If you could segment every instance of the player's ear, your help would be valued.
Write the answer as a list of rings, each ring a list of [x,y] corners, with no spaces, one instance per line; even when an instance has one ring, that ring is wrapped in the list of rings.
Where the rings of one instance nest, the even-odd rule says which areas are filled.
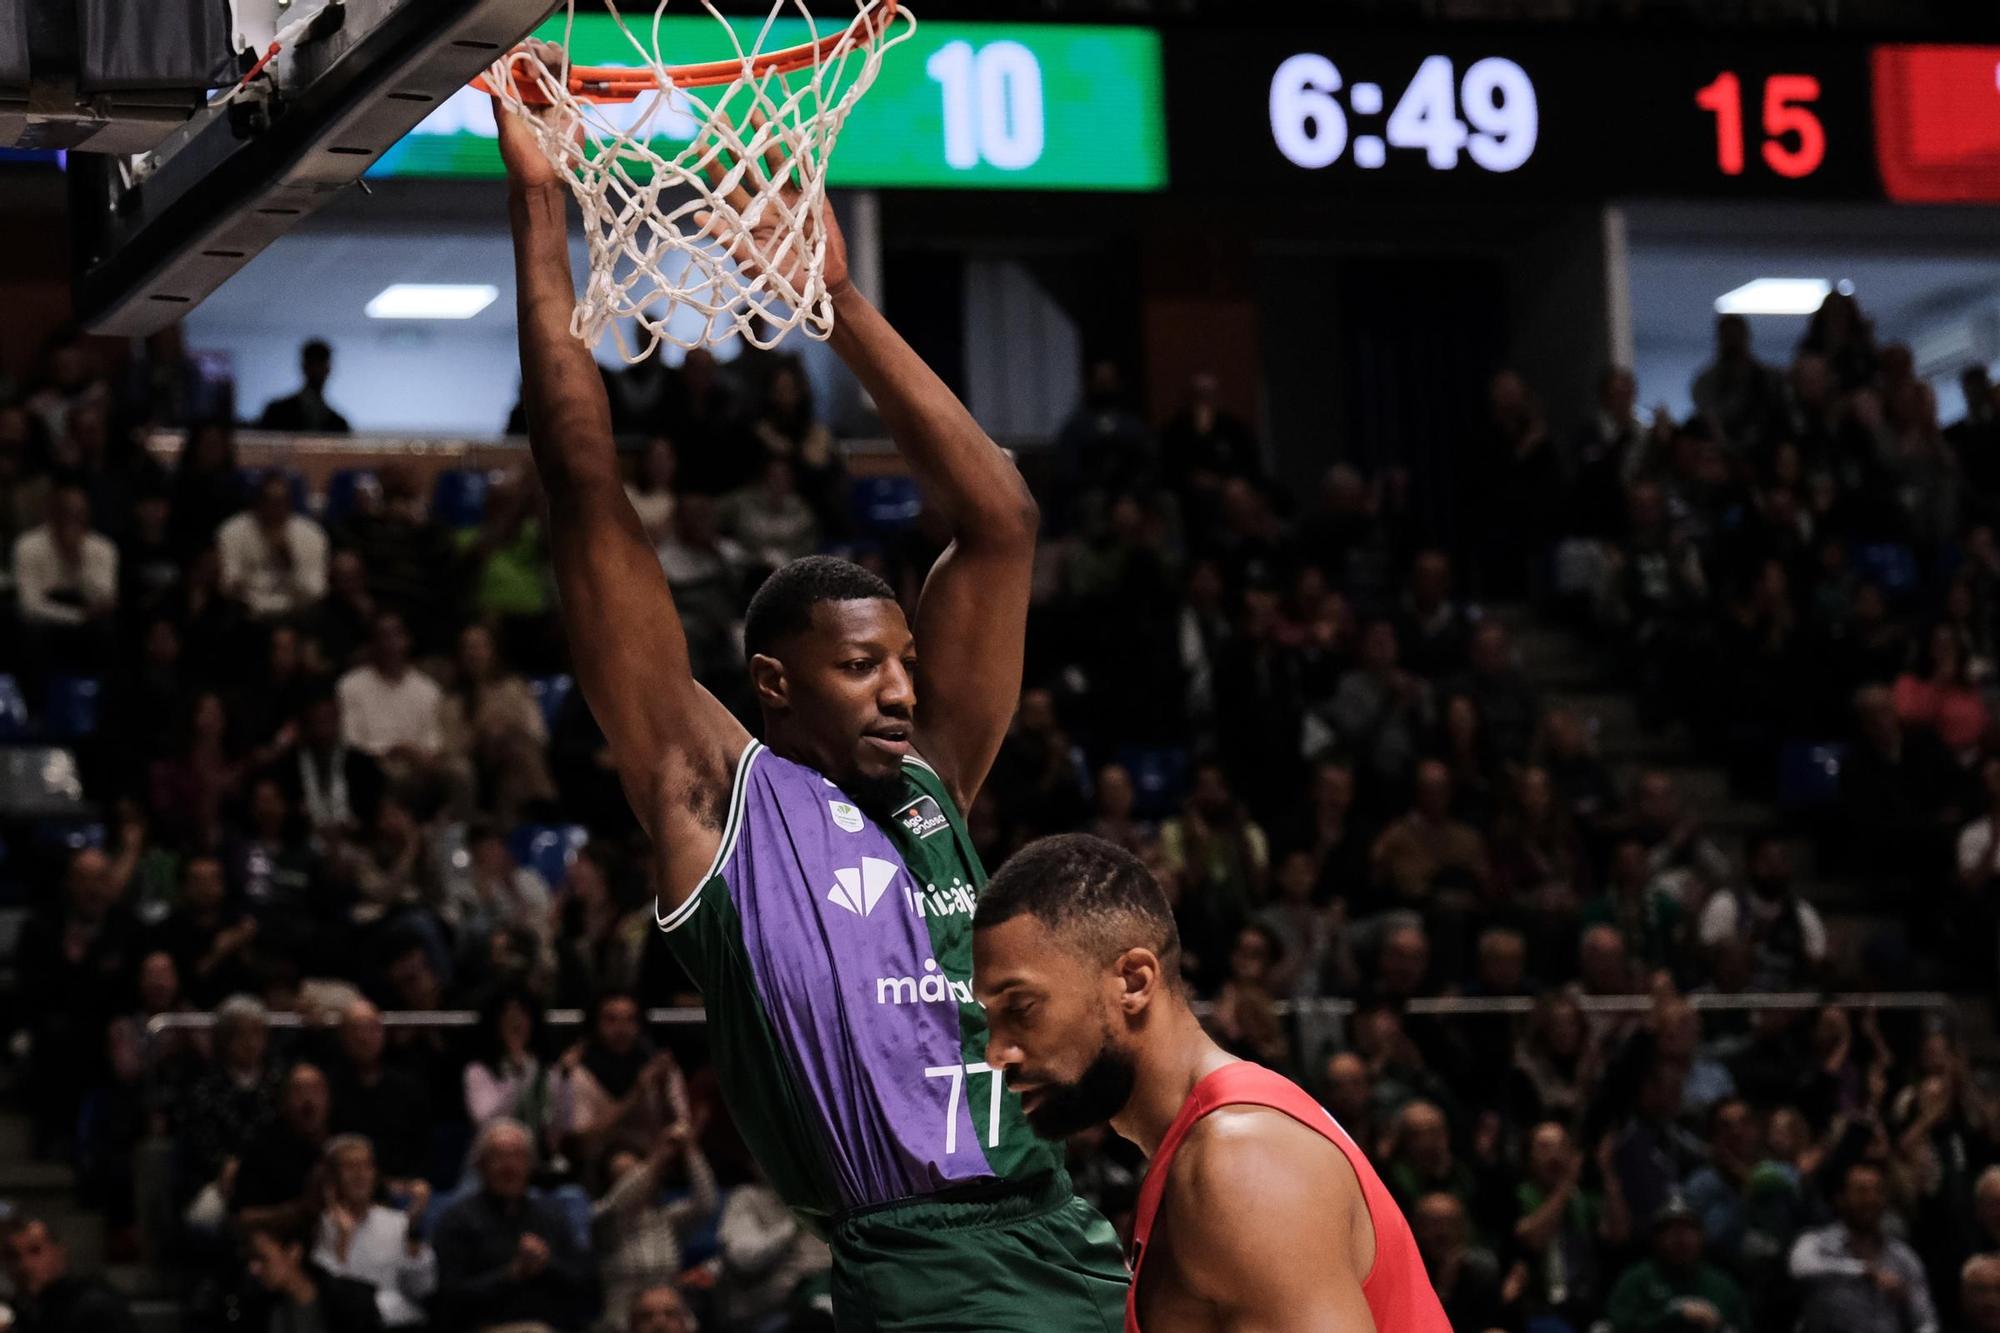
[[[1159,958],[1152,950],[1141,947],[1132,947],[1119,956],[1116,967],[1122,986],[1119,1005],[1127,1015],[1136,1015],[1150,1006],[1166,982]]]
[[[788,706],[788,681],[783,664],[776,658],[766,654],[756,654],[751,657],[748,666],[753,689],[760,703],[769,708],[782,709]]]

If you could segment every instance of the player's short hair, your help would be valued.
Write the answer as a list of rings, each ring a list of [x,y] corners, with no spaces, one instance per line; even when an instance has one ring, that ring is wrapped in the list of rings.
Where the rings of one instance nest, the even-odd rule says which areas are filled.
[[[810,629],[812,608],[821,602],[896,599],[891,587],[879,576],[850,561],[833,556],[815,555],[792,561],[768,576],[751,599],[746,614],[744,631],[747,656],[770,655],[785,640]]]
[[[1169,985],[1178,986],[1180,942],[1174,916],[1164,892],[1143,863],[1130,852],[1106,840],[1086,834],[1067,834],[1040,839],[1019,850],[1003,865],[980,894],[974,920],[976,931],[1028,914],[1081,951],[1104,961],[1133,946],[1149,948],[1160,958]]]

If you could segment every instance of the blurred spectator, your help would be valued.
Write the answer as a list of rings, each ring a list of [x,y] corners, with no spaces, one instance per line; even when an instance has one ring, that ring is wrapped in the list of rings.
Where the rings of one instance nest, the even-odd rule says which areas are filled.
[[[1519,1216],[1512,1237],[1525,1270],[1520,1281],[1522,1307],[1528,1319],[1555,1319],[1575,1328],[1587,1325],[1589,1312],[1602,1307],[1610,1282],[1605,1263],[1625,1244],[1631,1227],[1614,1172],[1603,1172],[1603,1192],[1586,1191],[1583,1183],[1584,1161],[1562,1122],[1546,1121],[1534,1126],[1527,1137],[1526,1177],[1515,1190]]]
[[[429,1199],[429,1187],[419,1180],[406,1187],[402,1208],[392,1208],[379,1201],[380,1183],[371,1144],[364,1135],[342,1134],[328,1141],[325,1151],[325,1205],[318,1216],[312,1260],[320,1269],[335,1276],[365,1283],[372,1288],[382,1324],[389,1328],[415,1327],[425,1323],[424,1303],[437,1286],[437,1258],[419,1230]]]
[[[1348,911],[1367,898],[1369,841],[1355,811],[1355,778],[1352,768],[1339,760],[1324,759],[1313,765],[1303,805],[1273,831],[1279,848],[1302,851],[1310,857],[1314,872],[1312,895],[1316,903],[1339,900]]]
[[[1805,1204],[1796,1167],[1767,1157],[1760,1118],[1748,1103],[1738,1097],[1724,1097],[1708,1109],[1708,1160],[1687,1179],[1685,1193],[1689,1207],[1697,1214],[1704,1235],[1725,1264],[1754,1289],[1778,1278]]]
[[[811,507],[800,495],[792,463],[783,458],[772,458],[764,464],[759,477],[749,485],[731,493],[723,503],[721,514],[722,527],[754,561],[773,571],[793,560],[813,553],[820,545],[820,527]]]
[[[1257,916],[1255,923],[1269,935],[1273,945],[1273,963],[1269,978],[1272,994],[1296,1000],[1309,1000],[1317,996],[1352,991],[1355,981],[1355,965],[1345,939],[1345,903],[1337,898],[1330,904],[1314,902],[1315,864],[1310,851],[1291,851],[1281,860],[1274,878],[1277,899]]]
[[[1161,429],[1160,442],[1163,476],[1168,487],[1183,497],[1193,493],[1212,494],[1224,479],[1258,472],[1257,445],[1247,424],[1219,404],[1220,386],[1214,373],[1198,372],[1189,379],[1183,404]]]
[[[1281,948],[1275,935],[1264,926],[1252,924],[1238,931],[1229,959],[1229,976],[1220,989],[1210,1021],[1218,1043],[1234,1054],[1277,1069],[1288,1066],[1287,1040],[1276,1011],[1270,979],[1274,966],[1282,960]]]
[[[696,677],[704,681],[717,681],[741,669],[736,634],[751,562],[745,550],[722,532],[717,501],[704,494],[683,495],[677,506],[672,534],[657,550],[685,631]]]
[[[1777,372],[1757,360],[1753,353],[1749,321],[1741,315],[1727,314],[1717,319],[1715,331],[1715,359],[1696,376],[1691,391],[1697,409],[1724,441],[1740,453],[1753,454],[1761,447],[1785,408],[1783,381]]]
[[[1556,929],[1554,924],[1575,916],[1591,888],[1587,848],[1573,826],[1569,813],[1560,803],[1548,771],[1536,765],[1520,770],[1511,783],[1511,798],[1495,826],[1493,845],[1493,900],[1517,912],[1530,912]]]
[[[1473,699],[1494,753],[1503,760],[1516,763],[1525,757],[1538,728],[1541,708],[1538,694],[1515,662],[1507,628],[1497,620],[1482,621],[1471,633],[1468,671],[1453,689]]]
[[[185,723],[171,753],[153,764],[150,776],[149,808],[165,832],[191,848],[213,851],[221,849],[225,810],[237,801],[249,763],[233,750],[228,732],[228,713],[222,697],[213,691],[197,694],[185,709]]]
[[[1609,997],[1633,994],[1639,990],[1641,980],[1627,951],[1623,936],[1612,927],[1600,924],[1585,927],[1579,937],[1577,955],[1577,984],[1583,995],[1594,997]]]
[[[654,437],[648,441],[637,460],[634,479],[625,489],[650,544],[657,548],[665,541],[671,529],[676,498],[675,485],[678,457],[672,442],[664,437]]]
[[[79,1105],[102,1047],[101,1035],[120,994],[121,983],[138,961],[141,939],[130,909],[120,901],[131,867],[116,865],[99,850],[84,847],[68,858],[60,903],[44,904],[24,925],[16,948],[21,994],[35,998],[34,1008],[27,1016],[30,1036],[29,1097],[39,1152],[50,1153],[67,1147],[74,1133]]]
[[[1626,1270],[1617,1281],[1608,1302],[1613,1333],[1747,1333],[1754,1328],[1742,1288],[1723,1271],[1703,1259],[1704,1237],[1700,1217],[1678,1196],[1659,1207],[1651,1221],[1652,1256]]]
[[[281,470],[272,469],[258,483],[253,506],[223,523],[216,535],[224,594],[240,602],[253,619],[281,619],[299,616],[315,607],[327,592],[329,552],[327,536],[315,521],[293,510],[290,478]]]
[[[1587,725],[1575,712],[1559,708],[1546,711],[1534,759],[1546,770],[1560,800],[1580,829],[1593,835],[1613,813],[1618,802],[1617,791],[1609,769],[1595,753]]]
[[[205,1007],[219,1003],[224,997],[253,989],[254,977],[247,957],[260,929],[256,920],[238,905],[229,902],[223,864],[215,855],[201,854],[188,858],[183,865],[179,903],[151,934],[149,945],[165,950],[174,960],[179,975],[186,978],[190,997]]]
[[[1234,939],[1236,929],[1256,911],[1264,899],[1270,863],[1269,842],[1262,827],[1233,795],[1221,764],[1205,761],[1196,765],[1192,790],[1180,814],[1166,821],[1161,828],[1161,845],[1165,866],[1183,881],[1186,895],[1183,906],[1200,939]],[[1220,975],[1205,975],[1205,984],[1219,983]]]
[[[1909,875],[1924,880],[1943,871],[1953,834],[1965,814],[1967,783],[1942,742],[1929,731],[1905,728],[1897,716],[1889,689],[1870,685],[1857,692],[1854,702],[1858,733],[1841,769],[1842,824],[1848,850],[1859,870],[1908,882]]]
[[[556,1205],[528,1186],[535,1160],[532,1136],[522,1124],[502,1119],[489,1122],[479,1133],[472,1156],[479,1187],[443,1210],[432,1237],[440,1273],[435,1315],[445,1327],[473,1332],[522,1323],[541,1323],[562,1333],[583,1333],[600,1301],[596,1276],[572,1225]]]
[[[612,1325],[623,1333],[697,1333],[698,1327],[693,1314],[677,1289],[670,1285],[658,1284],[643,1288],[631,1301],[625,1322]]]
[[[1747,890],[1725,886],[1710,898],[1700,917],[1700,940],[1707,949],[1732,939],[1748,939],[1756,954],[1752,983],[1759,990],[1786,991],[1804,988],[1821,973],[1826,963],[1828,946],[1825,927],[1817,911],[1797,896],[1792,883],[1792,861],[1789,845],[1778,835],[1766,832],[1751,837],[1747,850]]]
[[[1627,473],[1639,460],[1646,446],[1646,433],[1636,414],[1638,391],[1635,375],[1628,369],[1612,365],[1600,373],[1597,384],[1596,408],[1576,437],[1569,462],[1572,526],[1578,536],[1608,540],[1615,535],[1618,516],[1623,506]]]
[[[1842,1173],[1834,1201],[1837,1223],[1801,1234],[1790,1254],[1789,1268],[1803,1295],[1801,1333],[1935,1333],[1939,1326],[1923,1266],[1912,1249],[1883,1229],[1888,1204],[1884,1171],[1872,1162],[1854,1162]]]
[[[366,1139],[371,1146],[371,1170],[377,1158],[392,1187],[400,1189],[427,1173],[432,1117],[424,1086],[409,1074],[385,1065],[386,1035],[382,1014],[370,1000],[358,999],[348,1006],[339,1023],[337,1058],[331,1061],[331,1125],[337,1132]]]
[[[1637,783],[1631,821],[1631,831],[1645,843],[1651,872],[1656,876],[1678,871],[1694,872],[1708,886],[1718,886],[1730,881],[1732,868],[1728,857],[1704,830],[1699,815],[1688,808],[1672,775],[1663,769],[1643,771]]]
[[[1486,731],[1484,717],[1472,695],[1461,692],[1446,696],[1440,714],[1439,736],[1434,748],[1437,759],[1445,765],[1452,783],[1452,814],[1479,830],[1489,830],[1502,804],[1506,780],[1499,755]]]
[[[552,1073],[540,1060],[542,1012],[530,994],[506,989],[491,1000],[483,1011],[473,1057],[466,1065],[463,1077],[466,1118],[476,1129],[500,1118],[517,1121],[538,1133],[552,1122]]]
[[[1505,1311],[1509,1302],[1502,1285],[1499,1263],[1490,1249],[1473,1243],[1464,1201],[1450,1193],[1436,1191],[1403,1206],[1409,1211],[1412,1228],[1429,1277],[1453,1329],[1490,1333],[1510,1322]]]
[[[1401,660],[1411,670],[1429,679],[1442,679],[1466,668],[1473,623],[1466,609],[1452,597],[1452,569],[1448,554],[1433,548],[1416,553],[1395,624]]]
[[[267,430],[346,434],[351,429],[346,419],[327,403],[324,392],[331,373],[332,351],[327,342],[312,338],[300,347],[300,371],[305,384],[291,396],[273,400],[266,405],[259,420],[259,428]]]
[[[1962,644],[1949,626],[1941,623],[1932,628],[1924,655],[1895,682],[1893,699],[1897,717],[1905,726],[1933,732],[1955,756],[1965,757],[1975,754],[1988,729],[1989,717],[1982,690],[1971,679]]]
[[[672,1054],[656,1049],[644,1034],[639,1001],[627,991],[612,990],[601,993],[592,1004],[589,1036],[566,1051],[562,1059],[563,1078],[554,1128],[567,1153],[576,1160],[593,1161],[611,1145],[652,1145],[667,1127],[690,1121],[685,1081]]]
[[[455,618],[450,614],[459,591],[459,581],[449,575],[456,563],[455,542],[441,521],[427,511],[419,473],[407,462],[389,462],[379,472],[380,498],[357,506],[336,535],[338,545],[354,557],[352,571],[361,576],[361,586],[345,580],[337,557],[331,579],[336,596],[329,608],[329,624],[344,624],[340,633],[329,637],[329,660],[338,668],[349,666],[349,650],[360,648],[373,629],[376,610],[394,611],[418,631],[424,652],[442,651]],[[366,594],[365,607],[357,594]]]
[[[34,419],[18,405],[0,403],[0,593],[12,588],[12,559],[19,539],[42,523],[48,503],[51,481],[34,456]]]
[[[184,560],[212,544],[221,525],[244,508],[246,498],[236,453],[233,422],[211,418],[192,425],[172,479],[170,531],[174,547]]]
[[[125,1299],[103,1283],[71,1272],[68,1251],[42,1219],[16,1214],[7,1220],[0,1246],[5,1272],[12,1287],[11,1333],[136,1333],[138,1326]]]
[[[1981,1253],[1968,1258],[1962,1266],[1960,1276],[1960,1308],[1965,1333],[2000,1333],[2000,1255]]]
[[[326,1077],[317,1067],[302,1061],[292,1066],[285,1077],[276,1117],[242,1147],[241,1165],[235,1173],[233,1190],[221,1191],[243,1225],[265,1220],[288,1227],[304,1226],[310,1219],[316,1204],[314,1187],[330,1133],[330,1095]]]
[[[428,770],[443,750],[442,693],[434,681],[410,663],[410,638],[401,616],[385,611],[375,621],[366,661],[341,677],[337,686],[343,740],[347,745],[379,761],[390,773],[405,779]]]
[[[832,1260],[827,1244],[806,1228],[761,1177],[730,1191],[718,1229],[721,1265],[717,1302],[726,1325],[761,1329],[796,1303],[804,1292],[826,1283]]]
[[[1676,1195],[1680,1183],[1703,1161],[1702,1146],[1678,1125],[1687,1065],[1661,1055],[1646,1059],[1647,1048],[1658,1049],[1644,1033],[1629,1048],[1637,1074],[1630,1117],[1610,1150],[1609,1167],[1633,1217],[1652,1217]]]
[[[486,492],[483,514],[476,529],[460,534],[460,556],[466,576],[467,609],[476,621],[494,626],[504,655],[528,669],[542,674],[554,670],[554,659],[547,649],[553,633],[553,577],[542,518],[543,501],[537,473],[528,468],[495,474]]]
[[[38,683],[55,671],[91,673],[109,663],[109,620],[118,607],[118,551],[110,538],[91,530],[91,506],[85,490],[75,485],[62,485],[50,497],[45,522],[22,535],[13,546],[12,569],[21,623],[23,659],[31,681]]]
[[[644,1155],[632,1147],[616,1146],[607,1154],[606,1187],[592,1208],[591,1229],[603,1287],[605,1316],[598,1325],[602,1333],[615,1333],[619,1323],[615,1312],[630,1308],[641,1293],[653,1286],[673,1282],[684,1265],[684,1237],[714,1217],[719,1199],[713,1173],[686,1120],[679,1120],[659,1132]],[[686,1197],[669,1197],[667,1191],[685,1182]]]
[[[809,379],[797,361],[788,359],[775,365],[764,387],[762,410],[751,429],[768,457],[785,459],[792,467],[797,487],[825,531],[839,533],[848,523],[845,471],[830,431],[817,414]]]
[[[1382,1126],[1378,1124],[1373,1103],[1373,1089],[1367,1064],[1353,1051],[1338,1051],[1327,1058],[1320,1100],[1329,1112],[1372,1161],[1379,1160],[1383,1153]]]
[[[526,681],[502,663],[491,633],[482,625],[469,626],[459,634],[452,687],[441,699],[440,716],[443,750],[458,782],[477,782],[474,791],[479,807],[491,809],[502,824],[513,824],[530,804],[552,802],[556,794],[547,759],[548,731],[542,710]]]
[[[375,1293],[366,1282],[332,1274],[309,1257],[302,1227],[288,1221],[246,1220],[242,1228],[245,1268],[263,1295],[249,1310],[248,1327],[268,1333],[295,1333],[307,1329],[320,1333],[374,1333],[384,1327]]]
[[[1307,721],[1307,749],[1316,755],[1334,746],[1355,757],[1367,780],[1388,792],[1394,791],[1412,779],[1421,749],[1421,740],[1432,721],[1430,688],[1422,680],[1399,667],[1399,645],[1393,624],[1378,620],[1365,627],[1360,638],[1359,665],[1342,676],[1331,700],[1314,710]]]
[[[191,1180],[198,1185],[216,1179],[226,1160],[235,1157],[275,1119],[278,1097],[285,1082],[283,1073],[269,1058],[269,1016],[263,1003],[248,995],[232,996],[215,1009],[213,1037],[214,1067],[189,1089],[179,1127],[179,1143]]]
[[[1061,428],[1056,441],[1069,469],[1085,488],[1099,487],[1117,478],[1144,474],[1154,444],[1147,425],[1127,404],[1123,375],[1115,362],[1101,359],[1088,367],[1082,401]]]
[[[314,698],[304,711],[296,755],[275,768],[289,804],[300,811],[309,828],[319,836],[350,834],[374,822],[385,788],[385,775],[373,755],[347,741],[342,722],[342,705],[336,696],[329,694]]]
[[[1234,633],[1217,647],[1213,680],[1217,729],[1215,755],[1252,811],[1262,818],[1294,795],[1306,701],[1304,661],[1298,651],[1283,641],[1278,596],[1270,586],[1245,587]],[[1307,751],[1320,748],[1308,731]]]
[[[1417,768],[1410,811],[1387,827],[1378,838],[1371,852],[1372,876],[1376,887],[1392,904],[1422,910],[1449,894],[1464,898],[1486,887],[1491,873],[1487,850],[1478,830],[1450,816],[1453,790],[1450,776],[1443,763],[1428,759]]]
[[[1539,997],[1531,1011],[1515,1063],[1512,1098],[1516,1123],[1529,1124],[1548,1118],[1571,1124],[1579,1118],[1593,1089],[1597,1071],[1596,1051],[1589,1041],[1584,1016],[1573,995],[1552,990]]]
[[[1099,768],[1095,783],[1095,816],[1087,830],[1094,835],[1116,844],[1136,855],[1141,855],[1158,843],[1158,830],[1151,822],[1134,817],[1136,793],[1131,773],[1122,764],[1112,763]]]
[[[1679,897],[1654,876],[1645,845],[1638,838],[1626,837],[1614,844],[1604,893],[1583,906],[1580,919],[1585,926],[1604,924],[1615,927],[1624,940],[1627,953],[1649,969],[1675,968],[1686,942],[1686,911]]]

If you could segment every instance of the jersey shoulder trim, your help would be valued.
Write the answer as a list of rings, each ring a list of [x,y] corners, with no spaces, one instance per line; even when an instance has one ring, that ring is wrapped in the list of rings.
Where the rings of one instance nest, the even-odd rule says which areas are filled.
[[[754,759],[764,747],[753,737],[746,745],[737,763],[725,822],[715,857],[688,898],[671,913],[660,915],[656,902],[656,921],[663,932],[671,933],[684,924],[699,905],[703,893],[733,853],[741,831],[750,771]]]
[[[922,770],[941,782],[941,777],[933,767],[919,755],[913,753],[908,755],[902,760],[905,765],[912,765]]]

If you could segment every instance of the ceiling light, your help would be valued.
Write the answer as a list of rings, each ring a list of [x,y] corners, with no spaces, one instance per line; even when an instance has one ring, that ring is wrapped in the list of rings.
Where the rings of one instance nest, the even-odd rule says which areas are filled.
[[[459,320],[472,318],[498,298],[498,288],[489,284],[439,284],[399,283],[385,288],[368,302],[364,312],[372,319]]]
[[[1815,313],[1833,290],[1832,284],[1824,279],[1790,278],[1758,278],[1718,297],[1714,304],[1718,314],[1786,316],[1809,315]]]

